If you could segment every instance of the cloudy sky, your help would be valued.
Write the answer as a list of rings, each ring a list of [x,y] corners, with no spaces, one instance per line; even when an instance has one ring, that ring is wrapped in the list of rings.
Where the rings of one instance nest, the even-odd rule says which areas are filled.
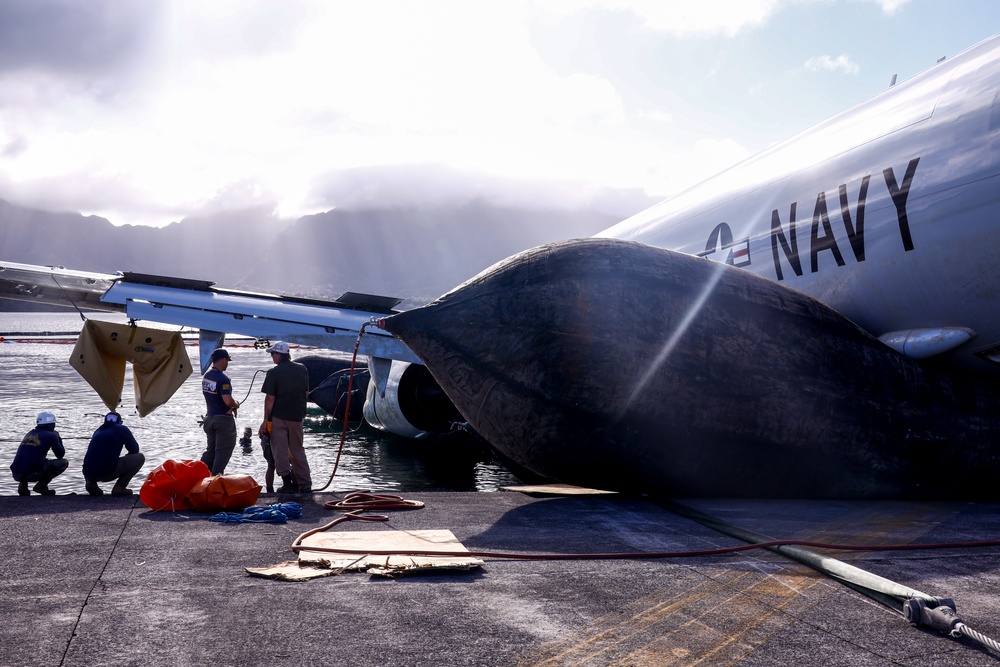
[[[174,0],[0,0],[0,199],[36,208],[101,215],[116,224],[164,225],[197,214],[266,203],[284,218],[342,207],[460,202],[477,196],[501,203],[596,207],[629,214],[648,197],[665,197],[884,89],[894,73],[901,81],[989,36],[1000,27],[1000,3],[995,0],[420,0]]]

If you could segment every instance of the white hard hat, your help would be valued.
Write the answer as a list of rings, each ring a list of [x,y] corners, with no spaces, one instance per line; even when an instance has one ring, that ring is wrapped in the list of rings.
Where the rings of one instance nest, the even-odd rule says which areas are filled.
[[[38,414],[36,422],[37,425],[50,424],[56,424],[56,418],[54,414],[47,411],[43,411]]]

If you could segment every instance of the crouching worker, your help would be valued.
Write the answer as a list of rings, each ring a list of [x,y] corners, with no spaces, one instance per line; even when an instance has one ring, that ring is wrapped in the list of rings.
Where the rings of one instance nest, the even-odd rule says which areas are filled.
[[[123,425],[121,415],[115,412],[109,412],[104,419],[104,423],[93,433],[83,464],[83,472],[86,483],[86,491],[93,496],[101,496],[104,492],[97,483],[117,480],[111,491],[111,496],[125,496],[134,493],[127,486],[146,460],[129,428]],[[127,454],[119,457],[123,447],[127,450]]]
[[[28,482],[36,482],[32,490],[42,495],[55,495],[55,490],[48,488],[48,484],[53,478],[66,470],[69,462],[64,458],[65,450],[59,433],[55,431],[56,419],[52,412],[40,412],[36,420],[36,427],[25,435],[17,451],[10,467],[14,480],[19,482],[18,495],[29,496]],[[46,455],[51,450],[56,459],[47,459]]]

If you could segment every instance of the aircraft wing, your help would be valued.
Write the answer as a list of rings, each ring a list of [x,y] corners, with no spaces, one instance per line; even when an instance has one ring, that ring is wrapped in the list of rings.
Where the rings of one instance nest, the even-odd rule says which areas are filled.
[[[60,266],[42,266],[0,261],[0,297],[45,304],[93,310],[122,311],[121,305],[103,302],[100,297],[120,278],[122,274],[104,274],[70,270]]]
[[[122,312],[133,319],[201,329],[202,348],[213,347],[228,334],[237,334],[271,341],[280,340],[350,353],[354,351],[360,329],[372,319],[391,314],[397,299],[348,293],[335,302],[222,289],[210,282],[133,273],[104,274],[75,271],[60,267],[31,265],[0,261],[0,296],[39,303],[84,309]],[[396,338],[373,327],[367,330],[358,347],[358,354],[375,358],[421,363],[411,350]]]

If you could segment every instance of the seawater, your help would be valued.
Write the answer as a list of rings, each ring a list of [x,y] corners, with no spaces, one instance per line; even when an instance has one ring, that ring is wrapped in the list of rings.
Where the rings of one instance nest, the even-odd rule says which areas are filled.
[[[78,313],[0,313],[0,451],[0,495],[16,495],[16,486],[8,469],[23,435],[34,426],[38,411],[54,412],[70,468],[51,483],[57,494],[85,493],[81,465],[92,433],[100,425],[108,409],[87,382],[69,364],[70,355],[83,322]],[[367,489],[381,491],[449,490],[490,492],[519,481],[491,455],[488,448],[463,443],[430,443],[387,435],[364,424],[351,424],[341,451],[343,425],[311,403],[304,423],[306,451],[316,489],[328,483],[340,451],[340,460],[328,491]],[[118,407],[125,424],[133,431],[147,462],[130,486],[137,491],[148,473],[167,459],[199,459],[205,448],[205,435],[198,422],[205,409],[198,370],[198,349],[195,335],[186,350],[196,370],[170,400],[143,418],[135,411],[131,369],[127,366],[122,405]],[[262,419],[264,395],[259,392],[265,372],[274,365],[266,351],[255,349],[251,339],[234,338],[226,343],[232,358],[227,373],[233,381],[234,395],[241,403],[236,425],[240,436],[248,425],[252,430],[251,446],[245,450],[238,444],[225,473],[250,474],[263,486],[265,465],[256,431]],[[87,312],[87,318],[124,322],[121,315]],[[293,357],[325,353],[314,348],[293,349]],[[25,333],[68,333],[39,340]],[[143,321],[142,326],[170,328]]]

